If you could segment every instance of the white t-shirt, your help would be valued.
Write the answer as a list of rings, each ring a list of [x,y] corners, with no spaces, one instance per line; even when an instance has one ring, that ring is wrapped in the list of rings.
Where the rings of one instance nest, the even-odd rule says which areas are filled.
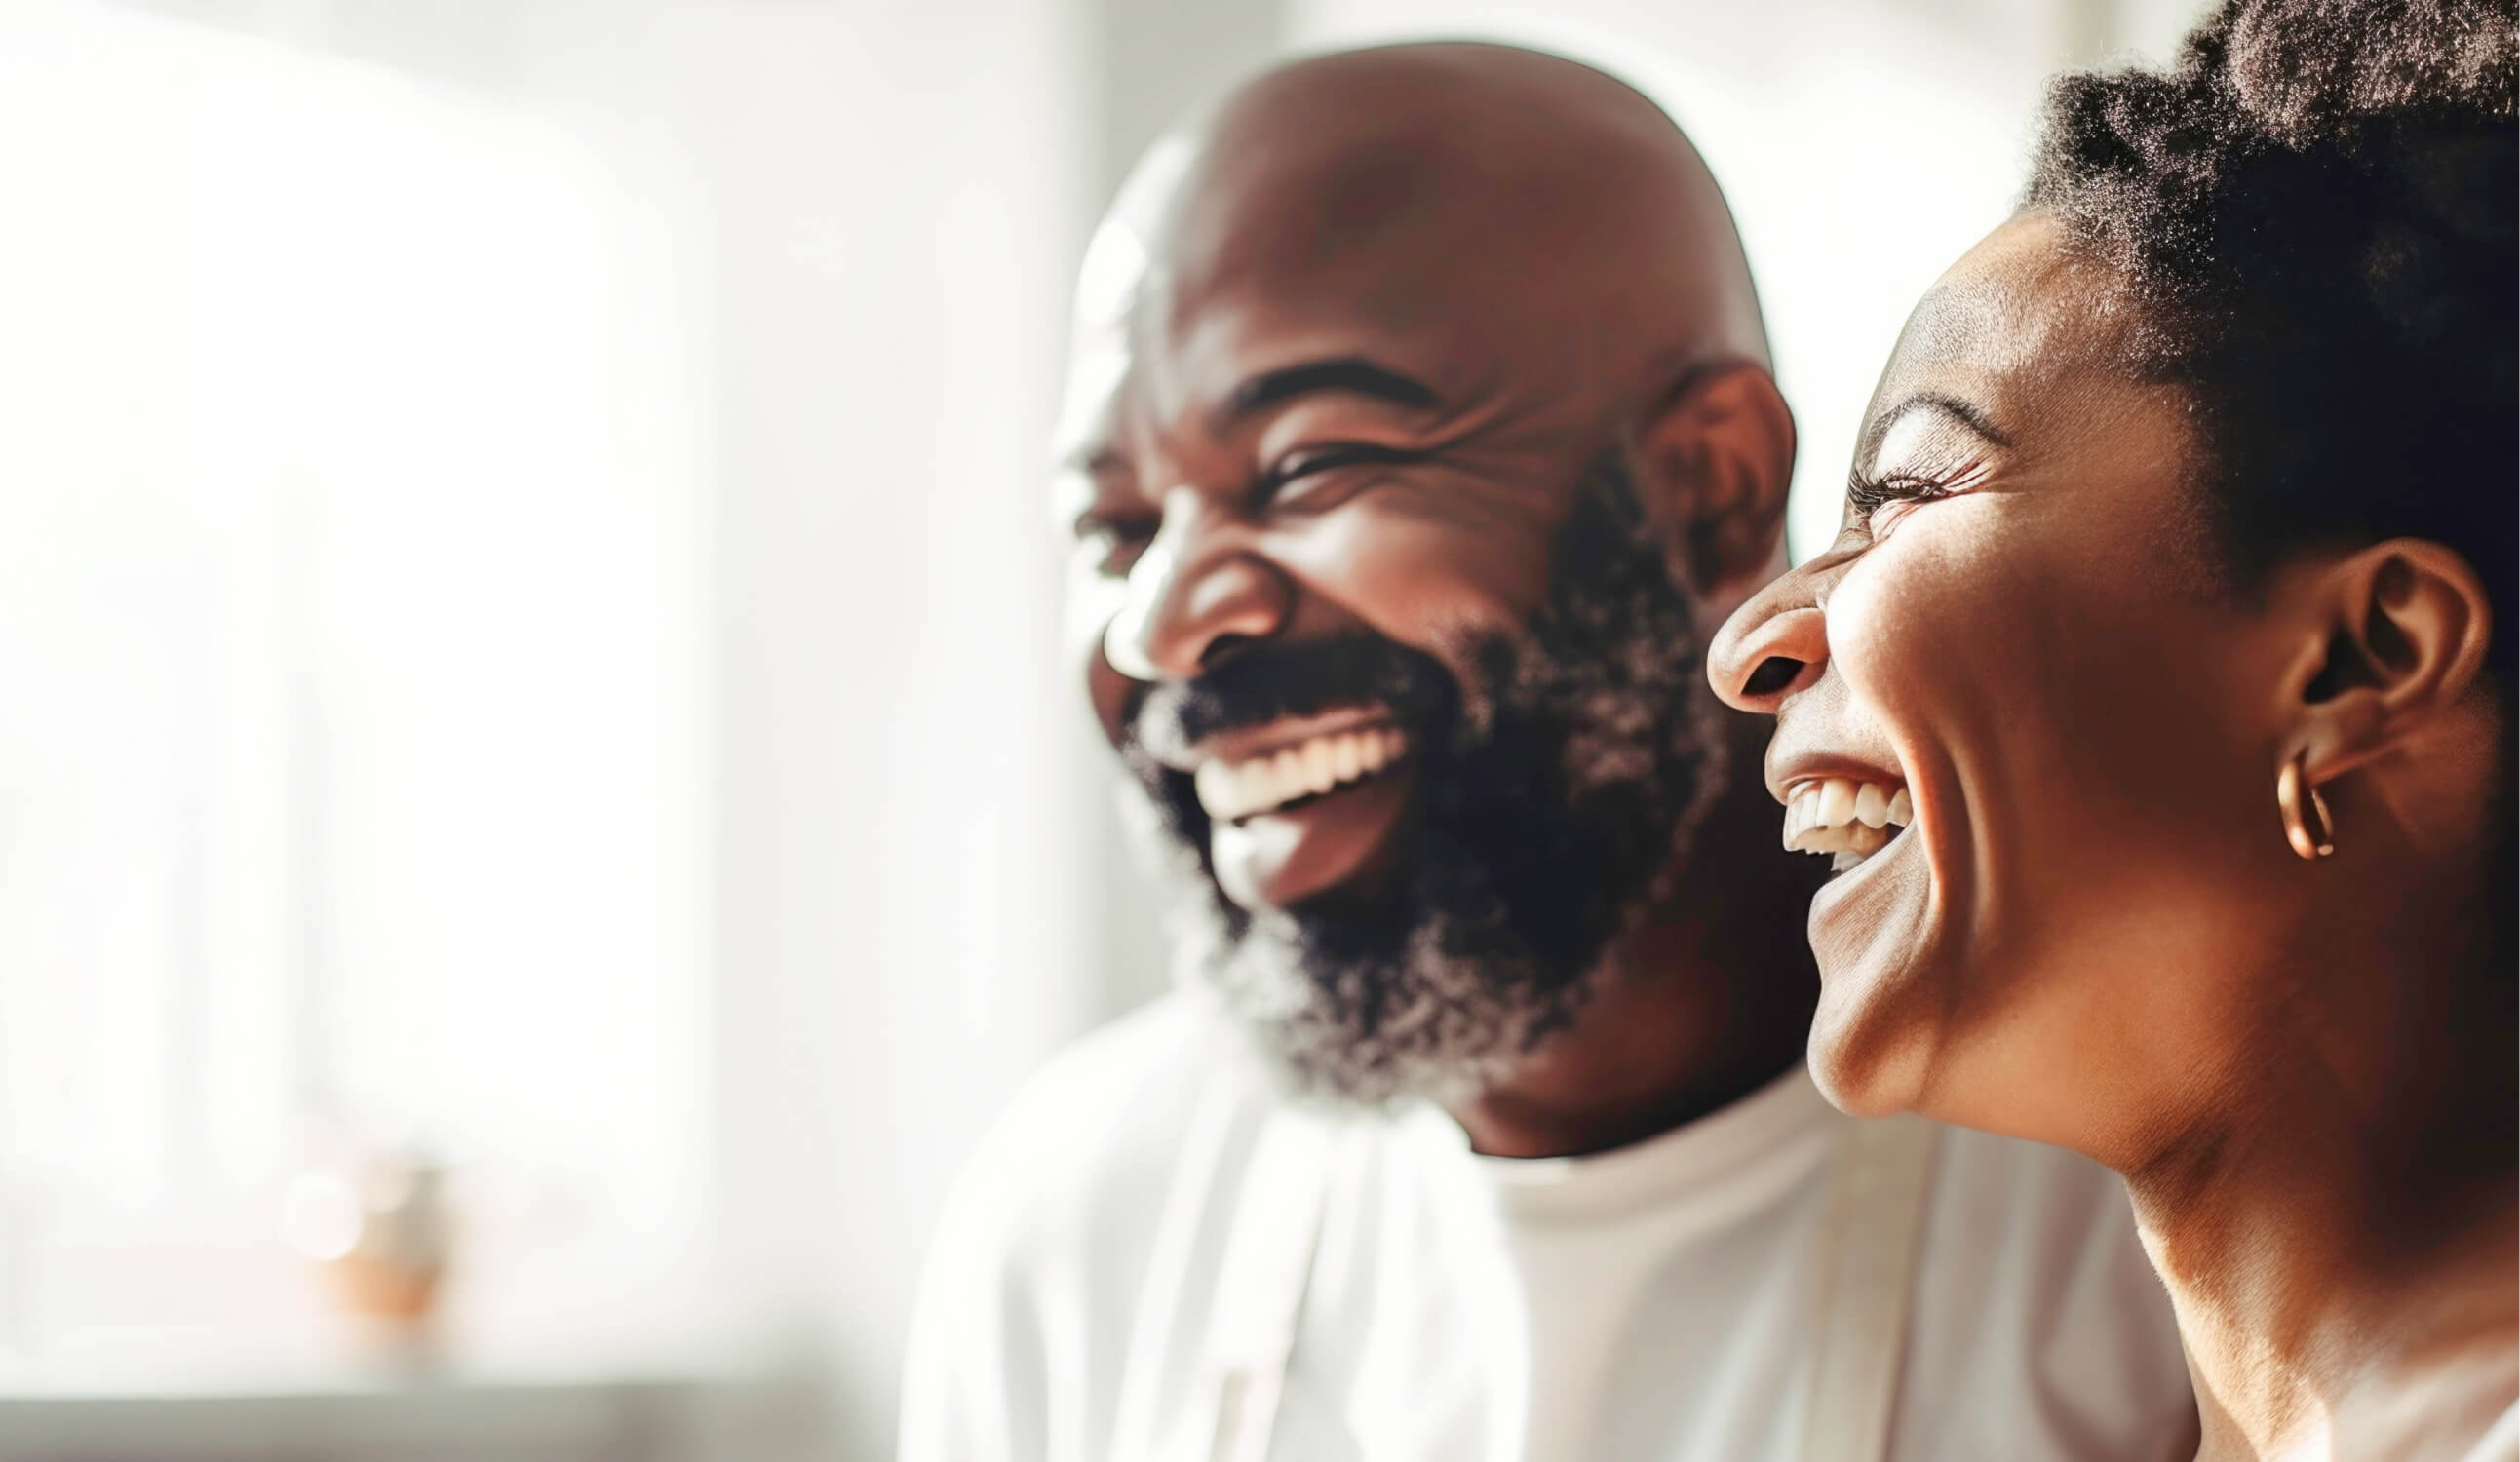
[[[1802,1447],[1825,1183],[1841,1117],[1799,1068],[1727,1109],[1633,1147],[1576,1159],[1504,1160],[1472,1155],[1459,1127],[1438,1111],[1355,1123],[1334,1150],[1311,1277],[1270,1455],[1306,1462],[1789,1462]],[[1016,1102],[967,1173],[938,1230],[914,1325],[903,1398],[902,1462],[1111,1462],[1126,1393],[1187,1418],[1214,1398],[1189,1393],[1256,1136],[1278,1100],[1234,1038],[1194,1001],[1175,997],[1086,1040],[1052,1063]],[[2059,1150],[1950,1129],[1936,1145],[1890,1436],[1901,1462],[2184,1462],[2195,1445],[2194,1404],[2169,1303],[2138,1245],[2124,1188],[2108,1172]]]
[[[2463,1462],[2520,1462],[2520,1403],[2505,1410],[2464,1456]]]

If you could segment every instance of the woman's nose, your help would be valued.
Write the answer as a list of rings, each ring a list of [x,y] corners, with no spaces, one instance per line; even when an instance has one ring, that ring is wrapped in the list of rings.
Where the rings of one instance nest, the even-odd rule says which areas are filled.
[[[1825,617],[1814,599],[1811,580],[1798,569],[1777,579],[1737,609],[1719,631],[1708,652],[1708,671],[1714,691],[1731,707],[1773,716],[1785,699],[1816,682],[1828,655]]]

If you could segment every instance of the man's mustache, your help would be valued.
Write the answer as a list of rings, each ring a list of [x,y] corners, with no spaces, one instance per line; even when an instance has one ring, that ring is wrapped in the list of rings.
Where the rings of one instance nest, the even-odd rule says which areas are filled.
[[[1449,724],[1461,705],[1461,688],[1454,675],[1433,656],[1369,632],[1305,642],[1260,644],[1241,649],[1191,681],[1159,683],[1143,691],[1127,722],[1127,739],[1156,758],[1179,763],[1204,739],[1224,732],[1350,706],[1373,705],[1387,708],[1402,723],[1423,731]]]

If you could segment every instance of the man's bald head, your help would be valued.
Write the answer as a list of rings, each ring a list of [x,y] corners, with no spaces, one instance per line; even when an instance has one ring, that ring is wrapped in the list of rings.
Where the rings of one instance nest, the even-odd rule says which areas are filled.
[[[1667,117],[1633,89],[1569,61],[1501,47],[1440,44],[1308,59],[1256,78],[1141,165],[1087,255],[1062,448],[1078,552],[1070,604],[1097,712],[1181,850],[1212,936],[1198,954],[1207,982],[1306,1081],[1352,1098],[1486,1087],[1570,1020],[1626,931],[1660,909],[1695,821],[1721,783],[1726,750],[1697,657],[1698,629],[1778,569],[1793,428],[1769,377],[1756,301],[1728,210],[1700,159]]]
[[[1565,59],[1495,44],[1446,43],[1382,47],[1304,59],[1252,79],[1173,143],[1154,152],[1115,206],[1110,226],[1133,233],[1145,269],[1134,288],[1104,304],[1126,308],[1132,355],[1148,366],[1202,352],[1222,314],[1263,309],[1291,333],[1311,321],[1340,334],[1363,328],[1411,344],[1457,400],[1544,391],[1614,416],[1646,410],[1694,367],[1720,359],[1768,364],[1767,343],[1749,272],[1724,198],[1689,141],[1654,103],[1623,82]]]

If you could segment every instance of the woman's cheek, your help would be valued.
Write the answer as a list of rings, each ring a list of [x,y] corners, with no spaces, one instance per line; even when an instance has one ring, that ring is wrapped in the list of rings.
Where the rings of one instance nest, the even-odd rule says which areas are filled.
[[[1975,656],[1989,633],[2002,633],[2001,604],[1988,602],[1992,526],[1974,503],[1956,500],[1930,505],[1906,516],[1895,531],[1857,560],[1840,579],[1824,604],[1831,659],[1860,700],[1892,714],[1928,709],[1906,704],[1957,662],[1956,648],[1965,642]]]

